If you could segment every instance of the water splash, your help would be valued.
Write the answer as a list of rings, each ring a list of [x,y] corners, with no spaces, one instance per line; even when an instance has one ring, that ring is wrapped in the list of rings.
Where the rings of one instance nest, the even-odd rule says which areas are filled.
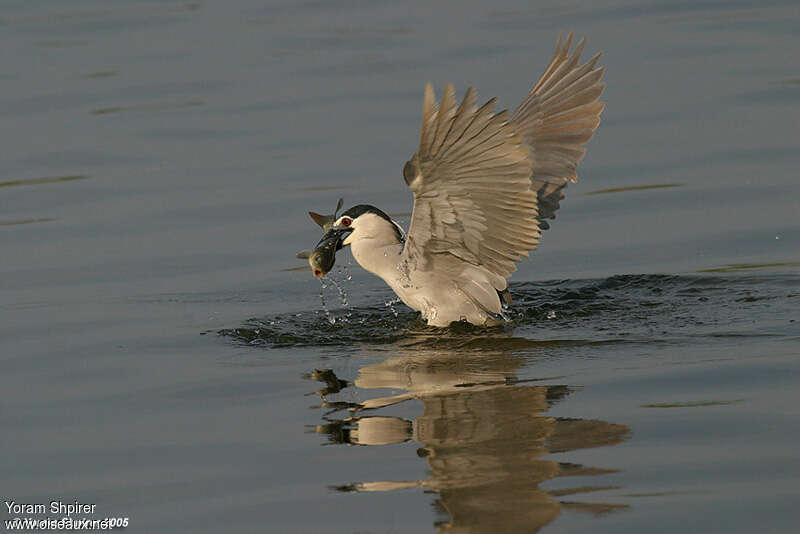
[[[330,310],[327,305],[327,302],[325,296],[325,290],[329,287],[325,278],[319,278],[321,287],[319,294],[320,299],[323,310],[327,320],[330,325],[334,325],[336,322],[336,318],[332,314]]]
[[[507,323],[511,323],[513,320],[513,312],[512,308],[508,305],[504,303],[501,304],[500,318]]]
[[[350,305],[347,294],[342,286],[344,282],[341,283],[337,282],[336,278],[329,276],[331,284],[337,289],[339,297],[342,307],[346,308],[350,308]],[[349,272],[347,278],[343,278],[346,272],[345,268],[340,267],[337,271],[337,274],[342,275],[343,280],[351,280],[353,276],[349,276]]]
[[[391,311],[395,318],[399,318],[399,314],[395,306],[395,305],[400,303],[402,302],[400,298],[394,298],[384,302],[384,306],[388,307]]]
[[[325,317],[329,324],[333,325],[337,323],[345,323],[349,322],[352,315],[351,309],[352,309],[344,284],[352,280],[352,276],[346,266],[339,266],[335,273],[329,273],[324,278],[320,278],[320,290],[319,295],[322,308]],[[342,308],[348,311],[337,316],[329,305],[329,301],[326,297],[326,290],[334,287],[337,296]]]
[[[797,303],[800,298],[800,275],[711,276],[628,275],[595,280],[567,280],[511,284],[514,304],[503,312],[508,324],[491,329],[456,323],[444,329],[427,326],[417,313],[402,305],[390,290],[373,305],[346,308],[346,314],[335,315],[323,293],[330,287],[326,281],[320,296],[324,309],[288,315],[278,315],[251,319],[239,327],[219,331],[238,342],[269,347],[304,346],[356,346],[360,344],[402,344],[406,346],[491,348],[501,342],[517,348],[540,344],[667,343],[678,344],[704,337],[779,336],[800,336],[800,321],[796,321]]]

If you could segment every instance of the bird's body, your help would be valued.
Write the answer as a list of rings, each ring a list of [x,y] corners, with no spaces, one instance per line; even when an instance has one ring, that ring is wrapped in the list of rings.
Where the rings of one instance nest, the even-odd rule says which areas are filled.
[[[603,104],[598,101],[603,89],[602,68],[595,68],[599,54],[585,64],[578,64],[584,41],[570,54],[571,34],[563,45],[560,36],[555,53],[543,76],[512,115],[505,111],[494,113],[494,99],[478,109],[474,89],[469,88],[461,103],[456,102],[452,86],[448,85],[438,106],[430,86],[426,87],[420,147],[403,169],[404,180],[414,193],[414,209],[408,234],[379,209],[365,205],[356,206],[338,216],[327,217],[311,214],[328,232],[309,260],[316,276],[324,276],[334,259],[329,255],[348,244],[358,264],[384,280],[407,306],[419,311],[430,326],[446,326],[459,320],[482,326],[497,323],[508,281],[518,262],[537,246],[542,230],[554,216],[567,184],[577,179],[576,168],[598,123]]]
[[[495,289],[487,289],[488,302],[481,306],[461,289],[457,281],[467,279],[477,287],[485,287],[489,280],[482,280],[480,271],[473,268],[475,272],[466,274],[457,270],[465,268],[454,262],[448,262],[446,257],[434,258],[433,264],[424,270],[415,268],[404,255],[404,243],[396,239],[388,225],[392,224],[378,216],[370,214],[370,219],[365,226],[379,230],[371,235],[360,225],[352,234],[351,251],[357,262],[368,271],[384,280],[404,303],[413,309],[421,312],[423,319],[433,326],[446,326],[453,322],[462,320],[481,325],[492,322],[488,309],[500,311],[500,300]]]

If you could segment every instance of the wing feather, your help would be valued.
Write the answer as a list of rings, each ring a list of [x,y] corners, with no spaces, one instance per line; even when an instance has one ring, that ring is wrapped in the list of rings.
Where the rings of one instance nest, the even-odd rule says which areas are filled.
[[[506,111],[495,112],[496,100],[491,99],[478,108],[476,90],[470,87],[459,104],[452,85],[448,84],[438,104],[431,84],[426,85],[419,148],[403,169],[404,179],[414,193],[414,210],[402,258],[423,270],[445,265],[460,289],[487,310],[499,311],[499,299],[485,284],[501,292],[519,262],[538,246],[542,228],[547,228],[546,218],[554,218],[567,183],[577,180],[576,169],[597,126],[604,104],[598,101],[604,88],[602,67],[597,67],[600,53],[581,65],[580,56],[585,46],[583,38],[571,52],[573,36],[570,32],[565,41],[560,34],[553,55],[543,75],[513,114]]]
[[[452,86],[448,84],[438,107],[431,86],[427,87],[423,110],[423,125],[419,149],[406,166],[404,175],[415,195],[415,205],[404,254],[422,269],[431,264],[431,254],[449,254],[465,262],[464,269],[487,271],[485,278],[498,286],[498,290],[505,289],[507,278],[515,268],[514,262],[519,261],[535,245],[538,228],[535,193],[530,190],[531,163],[528,148],[514,129],[506,110],[496,114],[494,98],[479,108],[475,105],[476,93],[473,88],[468,89],[461,103],[457,104]],[[482,303],[486,303],[486,295],[477,296],[464,278],[462,289]],[[505,226],[501,213],[512,223]],[[498,298],[492,293],[492,302]]]
[[[531,186],[538,196],[539,216],[542,229],[550,227],[545,219],[553,219],[568,183],[577,180],[577,165],[586,153],[585,147],[599,124],[604,105],[599,99],[605,86],[601,81],[605,69],[597,66],[601,53],[580,65],[580,56],[585,46],[585,38],[581,40],[572,52],[570,52],[573,36],[571,32],[565,41],[559,36],[553,56],[544,73],[512,115],[512,121],[518,125],[518,132],[531,148],[532,169]]]

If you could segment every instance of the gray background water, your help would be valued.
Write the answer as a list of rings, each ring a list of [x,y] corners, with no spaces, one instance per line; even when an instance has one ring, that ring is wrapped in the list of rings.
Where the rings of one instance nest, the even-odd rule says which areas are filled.
[[[506,531],[591,532],[794,532],[800,495],[800,364],[800,272],[800,8],[796,1],[602,2],[342,2],[97,2],[5,2],[1,9],[0,175],[0,497],[18,502],[79,501],[98,504],[95,518],[129,516],[131,532],[487,532],[499,525]],[[331,287],[323,294],[336,323],[330,326],[320,304],[320,286],[293,255],[320,237],[305,211],[330,211],[339,195],[349,204],[373,203],[407,223],[412,201],[399,172],[417,142],[423,84],[469,86],[513,109],[542,71],[560,30],[588,36],[587,52],[603,51],[607,85],[603,121],[543,247],[513,277],[524,319],[505,332],[430,334],[397,304],[395,321],[383,283],[353,265],[339,275],[348,303]],[[318,398],[314,369],[330,369],[353,385]],[[405,393],[406,403],[352,414],[350,404]],[[668,277],[607,277],[658,273]]]

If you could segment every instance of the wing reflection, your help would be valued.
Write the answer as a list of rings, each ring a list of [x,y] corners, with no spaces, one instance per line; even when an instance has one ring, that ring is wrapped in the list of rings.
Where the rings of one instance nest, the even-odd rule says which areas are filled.
[[[430,351],[415,349],[406,354],[360,368],[354,384],[339,379],[330,371],[316,371],[313,376],[329,385],[320,393],[326,401],[332,385],[365,389],[390,388],[406,390],[403,394],[370,399],[360,403],[324,403],[330,410],[316,430],[329,436],[329,442],[376,446],[414,440],[423,446],[416,452],[428,462],[431,476],[426,480],[357,482],[340,486],[341,491],[372,492],[419,487],[438,494],[437,505],[447,517],[436,525],[440,532],[532,532],[553,521],[565,507],[598,515],[623,508],[627,505],[569,502],[573,495],[616,488],[600,485],[584,486],[548,491],[539,487],[541,483],[559,477],[600,475],[616,471],[542,459],[546,454],[617,444],[629,434],[628,427],[603,421],[555,418],[544,415],[552,404],[573,391],[567,386],[543,386],[517,380],[514,372],[523,365],[523,359],[505,352]],[[401,418],[364,414],[409,399],[421,400],[424,414],[412,422]],[[352,416],[338,419],[333,416],[343,408],[351,408]]]

